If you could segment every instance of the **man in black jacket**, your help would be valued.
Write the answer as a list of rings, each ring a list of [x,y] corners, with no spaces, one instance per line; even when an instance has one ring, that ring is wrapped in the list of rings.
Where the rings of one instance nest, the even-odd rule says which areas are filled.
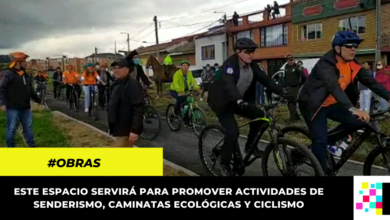
[[[285,65],[284,76],[284,85],[286,89],[291,97],[288,101],[288,107],[290,114],[290,121],[294,122],[300,120],[299,113],[298,115],[297,108],[297,102],[296,98],[298,94],[300,86],[303,85],[306,80],[306,77],[303,71],[295,62],[294,58],[291,54],[286,56],[287,60],[287,65]]]
[[[98,85],[98,98],[99,104],[101,109],[104,109],[105,105],[109,102],[109,98],[108,89],[109,88],[112,81],[114,81],[114,77],[107,71],[106,72],[107,65],[104,63],[102,63],[98,66],[100,66],[100,70],[98,72],[102,82],[101,83],[99,80]],[[105,83],[105,85],[101,84],[103,83]]]
[[[136,79],[142,84],[147,87],[149,87],[151,83],[150,79],[149,78],[145,73],[141,65],[141,61],[137,54],[135,54],[133,60],[133,64],[134,62],[135,66],[134,70],[132,74],[135,79]]]
[[[335,146],[336,142],[341,140],[354,130],[365,127],[369,121],[369,114],[354,107],[356,104],[359,93],[357,84],[360,82],[375,93],[386,100],[390,100],[390,93],[380,84],[365,70],[361,66],[355,59],[356,49],[363,40],[357,35],[350,31],[340,31],[334,36],[332,44],[332,49],[321,58],[314,67],[306,82],[301,89],[299,96],[299,108],[308,126],[313,139],[312,151],[319,161],[327,175],[327,169],[326,152],[327,148],[333,154],[340,156],[346,148],[342,146]],[[328,134],[327,120],[328,118],[341,124],[333,130],[328,133],[335,133],[330,140]]]
[[[55,72],[54,73],[52,77],[53,83],[53,90],[54,98],[56,98],[60,96],[61,88],[62,76],[63,74],[60,67],[57,67]]]
[[[38,105],[41,101],[34,90],[32,83],[32,79],[25,71],[27,64],[26,60],[29,56],[21,52],[10,53],[12,61],[8,68],[5,72],[0,82],[0,107],[2,111],[6,112],[7,121],[6,126],[6,143],[7,147],[15,147],[15,143],[14,141],[15,135],[19,122],[22,124],[24,136],[29,147],[36,147],[33,136],[32,125],[32,117],[30,101],[31,97]]]
[[[114,75],[116,79],[110,89],[110,97],[108,105],[108,118],[110,134],[116,138],[116,147],[132,147],[138,139],[138,136],[142,133],[143,125],[144,94],[141,85],[137,80],[130,77],[130,73],[134,70],[134,64],[129,56],[127,58],[113,62],[111,66],[114,67]]]
[[[208,103],[211,109],[215,112],[218,117],[219,121],[225,130],[225,135],[224,144],[221,153],[214,151],[215,155],[222,154],[219,159],[221,169],[224,175],[230,175],[231,169],[229,164],[236,145],[239,134],[238,126],[234,116],[236,114],[252,119],[258,118],[264,116],[264,112],[254,107],[256,95],[256,82],[261,83],[270,90],[278,94],[283,94],[283,88],[279,86],[261,70],[257,64],[251,60],[254,52],[258,47],[251,39],[245,38],[241,38],[236,41],[235,46],[236,53],[227,59],[224,63],[220,80],[210,85]],[[262,122],[258,121],[250,124],[250,130],[245,148],[246,152],[253,142],[255,137],[259,131]],[[261,156],[262,152],[255,147],[255,156]]]

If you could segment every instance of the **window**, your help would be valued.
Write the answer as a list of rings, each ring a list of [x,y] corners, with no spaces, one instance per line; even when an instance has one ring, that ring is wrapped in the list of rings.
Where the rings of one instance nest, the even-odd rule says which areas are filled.
[[[320,23],[315,23],[317,24],[312,24],[306,25],[301,27],[301,38],[307,40],[311,40],[320,39],[322,36],[322,24]]]
[[[280,24],[278,25],[270,26],[263,28],[261,28],[261,47],[270,47],[287,45],[288,43],[288,28],[287,24]]]
[[[364,16],[359,16],[355,17],[352,17],[339,20],[339,30],[342,31],[354,31],[359,34],[363,34],[365,33],[366,23],[366,17]]]
[[[207,46],[203,46],[201,49],[202,53],[202,60],[210,60],[215,59],[215,45],[211,45]]]
[[[248,30],[246,31],[238,32],[235,37],[236,37],[236,40],[240,38],[249,38],[253,40],[254,40],[254,35],[253,30]]]

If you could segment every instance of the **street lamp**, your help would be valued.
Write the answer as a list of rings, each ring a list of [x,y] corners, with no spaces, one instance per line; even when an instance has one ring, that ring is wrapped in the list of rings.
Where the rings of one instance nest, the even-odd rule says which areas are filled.
[[[130,44],[129,33],[125,32],[121,32],[121,34],[126,34],[127,36],[128,52],[130,52]]]
[[[215,11],[212,13],[217,13],[224,14],[223,19],[224,29],[225,41],[224,54],[225,57],[222,59],[225,60],[228,56],[228,51],[227,46],[228,48],[228,43],[227,26],[227,16],[226,12],[221,12]]]

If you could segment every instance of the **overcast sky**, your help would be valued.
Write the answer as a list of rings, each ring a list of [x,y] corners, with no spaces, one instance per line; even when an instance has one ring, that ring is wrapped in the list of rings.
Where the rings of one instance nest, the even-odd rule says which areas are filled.
[[[224,15],[212,12],[226,12],[229,18],[236,10],[239,15],[263,9],[268,4],[272,4],[274,0],[158,0],[147,0],[143,1],[125,0],[0,0],[0,54],[7,54],[13,51],[23,51],[35,58],[58,57],[64,54],[74,57],[83,57],[91,54],[96,46],[100,52],[114,52],[114,42],[117,41],[117,50],[127,50],[126,35],[119,33],[124,32],[130,33],[130,48],[134,49],[142,45],[147,46],[155,43],[155,37],[153,21],[153,15],[157,16],[160,23],[159,36],[160,42],[166,42],[171,39],[205,31],[209,25],[216,25],[218,20]],[[279,4],[286,4],[290,0],[278,0]]]

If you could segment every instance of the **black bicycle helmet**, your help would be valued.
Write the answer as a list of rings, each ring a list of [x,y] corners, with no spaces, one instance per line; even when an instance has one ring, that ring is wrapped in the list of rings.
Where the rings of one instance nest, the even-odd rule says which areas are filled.
[[[236,40],[235,45],[235,50],[254,50],[258,48],[258,46],[252,39],[246,38],[240,38]]]

